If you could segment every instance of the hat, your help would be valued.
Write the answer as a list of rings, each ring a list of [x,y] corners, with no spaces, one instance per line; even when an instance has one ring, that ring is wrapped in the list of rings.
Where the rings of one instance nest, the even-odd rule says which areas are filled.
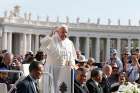
[[[81,62],[87,62],[87,60],[84,55],[81,55],[79,59],[76,61]]]
[[[31,51],[27,51],[27,53],[25,54],[33,55],[33,52]]]
[[[117,54],[117,50],[115,49],[111,49],[110,54]]]

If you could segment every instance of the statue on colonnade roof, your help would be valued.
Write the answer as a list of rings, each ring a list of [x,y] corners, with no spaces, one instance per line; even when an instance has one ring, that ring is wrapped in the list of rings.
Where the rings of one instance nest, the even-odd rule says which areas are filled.
[[[19,17],[20,12],[20,8],[22,8],[18,5],[14,6],[14,9],[12,10],[10,10],[10,15],[8,16],[13,17]]]

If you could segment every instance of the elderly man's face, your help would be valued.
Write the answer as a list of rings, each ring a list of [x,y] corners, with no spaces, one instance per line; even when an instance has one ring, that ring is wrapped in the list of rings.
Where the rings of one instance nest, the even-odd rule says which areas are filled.
[[[81,52],[78,50],[76,51],[77,59],[80,59]]]
[[[6,54],[6,55],[3,60],[4,60],[4,64],[7,65],[11,65],[13,60],[13,55],[11,54]]]
[[[67,39],[68,33],[65,29],[66,28],[62,27],[57,30],[59,31],[57,31],[59,36],[61,40],[65,40],[66,37]]]
[[[107,67],[106,69],[105,67],[104,73],[109,77],[110,76],[112,72],[112,68],[111,67]]]

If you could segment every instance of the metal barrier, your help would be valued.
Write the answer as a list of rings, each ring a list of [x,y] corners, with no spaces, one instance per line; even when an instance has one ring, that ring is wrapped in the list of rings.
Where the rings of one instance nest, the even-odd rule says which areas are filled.
[[[0,72],[4,72],[13,73],[19,73],[20,75],[18,76],[23,77],[23,72],[18,70],[0,70]],[[11,93],[12,92],[14,88],[16,88],[17,83],[23,78],[19,78],[11,88],[8,92],[9,93]]]

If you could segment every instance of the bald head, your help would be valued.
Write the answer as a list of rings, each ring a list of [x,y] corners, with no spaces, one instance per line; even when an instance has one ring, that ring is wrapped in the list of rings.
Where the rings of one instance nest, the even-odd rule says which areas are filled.
[[[103,68],[103,73],[107,75],[108,76],[110,76],[112,72],[112,67],[110,65],[106,64]]]
[[[91,57],[89,58],[87,63],[90,65],[94,65],[92,64],[95,63],[95,59]]]

